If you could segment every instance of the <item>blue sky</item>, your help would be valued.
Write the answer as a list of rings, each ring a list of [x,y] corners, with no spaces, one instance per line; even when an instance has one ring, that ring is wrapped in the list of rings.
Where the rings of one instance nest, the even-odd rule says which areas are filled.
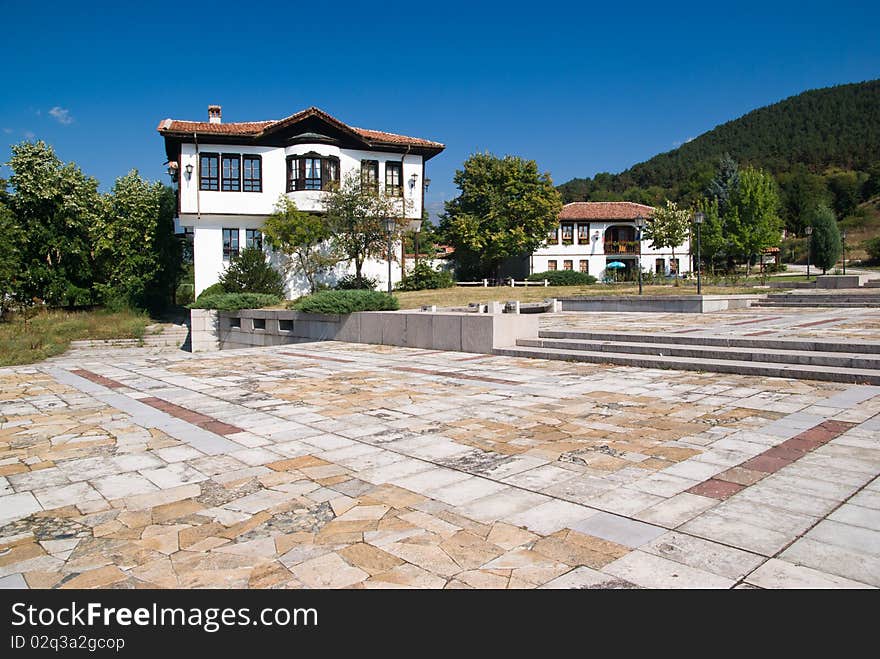
[[[880,78],[880,3],[841,1],[836,2],[614,3],[421,2],[327,3],[288,2],[132,3],[0,2],[0,16],[5,24],[0,55],[5,66],[0,105],[1,161],[9,159],[9,144],[36,137],[53,144],[62,159],[76,162],[108,190],[115,178],[136,167],[146,177],[165,181],[163,142],[154,129],[163,117],[205,120],[207,104],[222,104],[224,121],[274,119],[314,105],[353,125],[444,141],[448,150],[428,163],[429,204],[434,210],[457,193],[451,177],[470,153],[483,150],[532,158],[559,183],[601,171],[618,172],[748,111],[810,88]]]

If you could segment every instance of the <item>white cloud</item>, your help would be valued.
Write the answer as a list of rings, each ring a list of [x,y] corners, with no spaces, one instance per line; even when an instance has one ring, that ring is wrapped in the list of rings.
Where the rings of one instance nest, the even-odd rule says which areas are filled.
[[[694,140],[696,136],[691,136],[693,137],[689,137],[683,141],[679,141],[673,142],[673,147],[678,147],[682,145],[690,142]]]
[[[23,136],[28,140],[30,140],[36,137],[34,132],[27,130],[29,131],[24,131]]]
[[[9,134],[13,133],[13,129],[11,128],[4,128],[3,131],[5,134]]]
[[[70,115],[70,110],[62,108],[57,105],[49,110],[49,114],[53,117],[60,123],[63,125],[67,125],[72,124],[74,120]]]

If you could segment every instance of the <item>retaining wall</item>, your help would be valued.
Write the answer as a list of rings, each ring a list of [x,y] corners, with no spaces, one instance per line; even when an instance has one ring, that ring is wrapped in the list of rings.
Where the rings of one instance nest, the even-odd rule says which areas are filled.
[[[645,295],[641,296],[585,296],[559,299],[562,311],[630,312],[705,313],[750,307],[753,303],[765,297],[764,295],[703,295],[657,296]]]
[[[489,354],[494,348],[515,345],[517,339],[537,337],[539,319],[534,315],[404,311],[392,312],[359,312],[345,315],[325,314],[310,314],[285,310],[246,310],[227,312],[191,310],[193,352],[295,343],[305,340],[331,340]]]

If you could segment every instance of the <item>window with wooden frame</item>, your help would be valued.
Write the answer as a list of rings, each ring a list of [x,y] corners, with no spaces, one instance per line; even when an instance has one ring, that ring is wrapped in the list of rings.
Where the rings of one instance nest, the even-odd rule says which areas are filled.
[[[361,187],[368,191],[378,194],[378,160],[361,160]]]
[[[561,236],[563,245],[570,245],[573,243],[574,229],[574,223],[561,223]]]
[[[223,261],[227,262],[231,260],[233,256],[237,256],[239,252],[239,228],[223,228],[222,231],[223,255]]]
[[[246,239],[245,243],[246,248],[254,247],[258,249],[262,250],[262,234],[260,230],[256,229],[246,229]]]
[[[388,161],[385,165],[385,194],[391,196],[403,196],[402,175],[402,162]]]
[[[309,153],[301,156],[289,157],[287,161],[287,192],[306,190],[328,190],[339,181],[339,159],[335,157],[325,157],[315,153]]]
[[[558,225],[552,229],[548,233],[548,244],[558,244],[559,240],[559,227]]]
[[[547,270],[549,271],[553,271],[557,270],[557,261],[555,260],[548,260],[547,266]]]
[[[563,263],[563,270],[572,271],[573,269],[573,261],[571,260],[564,260]]]
[[[587,259],[581,259],[579,263],[579,269],[581,273],[589,274],[589,260]]]
[[[201,153],[199,157],[199,189],[203,191],[219,191],[219,154],[215,153]]]
[[[590,244],[590,223],[577,223],[577,242],[580,244]]]
[[[262,192],[262,164],[260,155],[242,155],[242,190],[246,192]]]
[[[237,154],[223,154],[221,158],[221,191],[233,191],[237,192],[241,190],[241,157]]]

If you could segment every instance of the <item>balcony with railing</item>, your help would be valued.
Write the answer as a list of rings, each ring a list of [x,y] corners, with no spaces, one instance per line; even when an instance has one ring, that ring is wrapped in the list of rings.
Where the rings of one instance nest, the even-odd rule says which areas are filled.
[[[640,245],[639,241],[633,240],[619,240],[615,241],[606,241],[604,245],[604,254],[629,254],[636,255],[640,254]]]

